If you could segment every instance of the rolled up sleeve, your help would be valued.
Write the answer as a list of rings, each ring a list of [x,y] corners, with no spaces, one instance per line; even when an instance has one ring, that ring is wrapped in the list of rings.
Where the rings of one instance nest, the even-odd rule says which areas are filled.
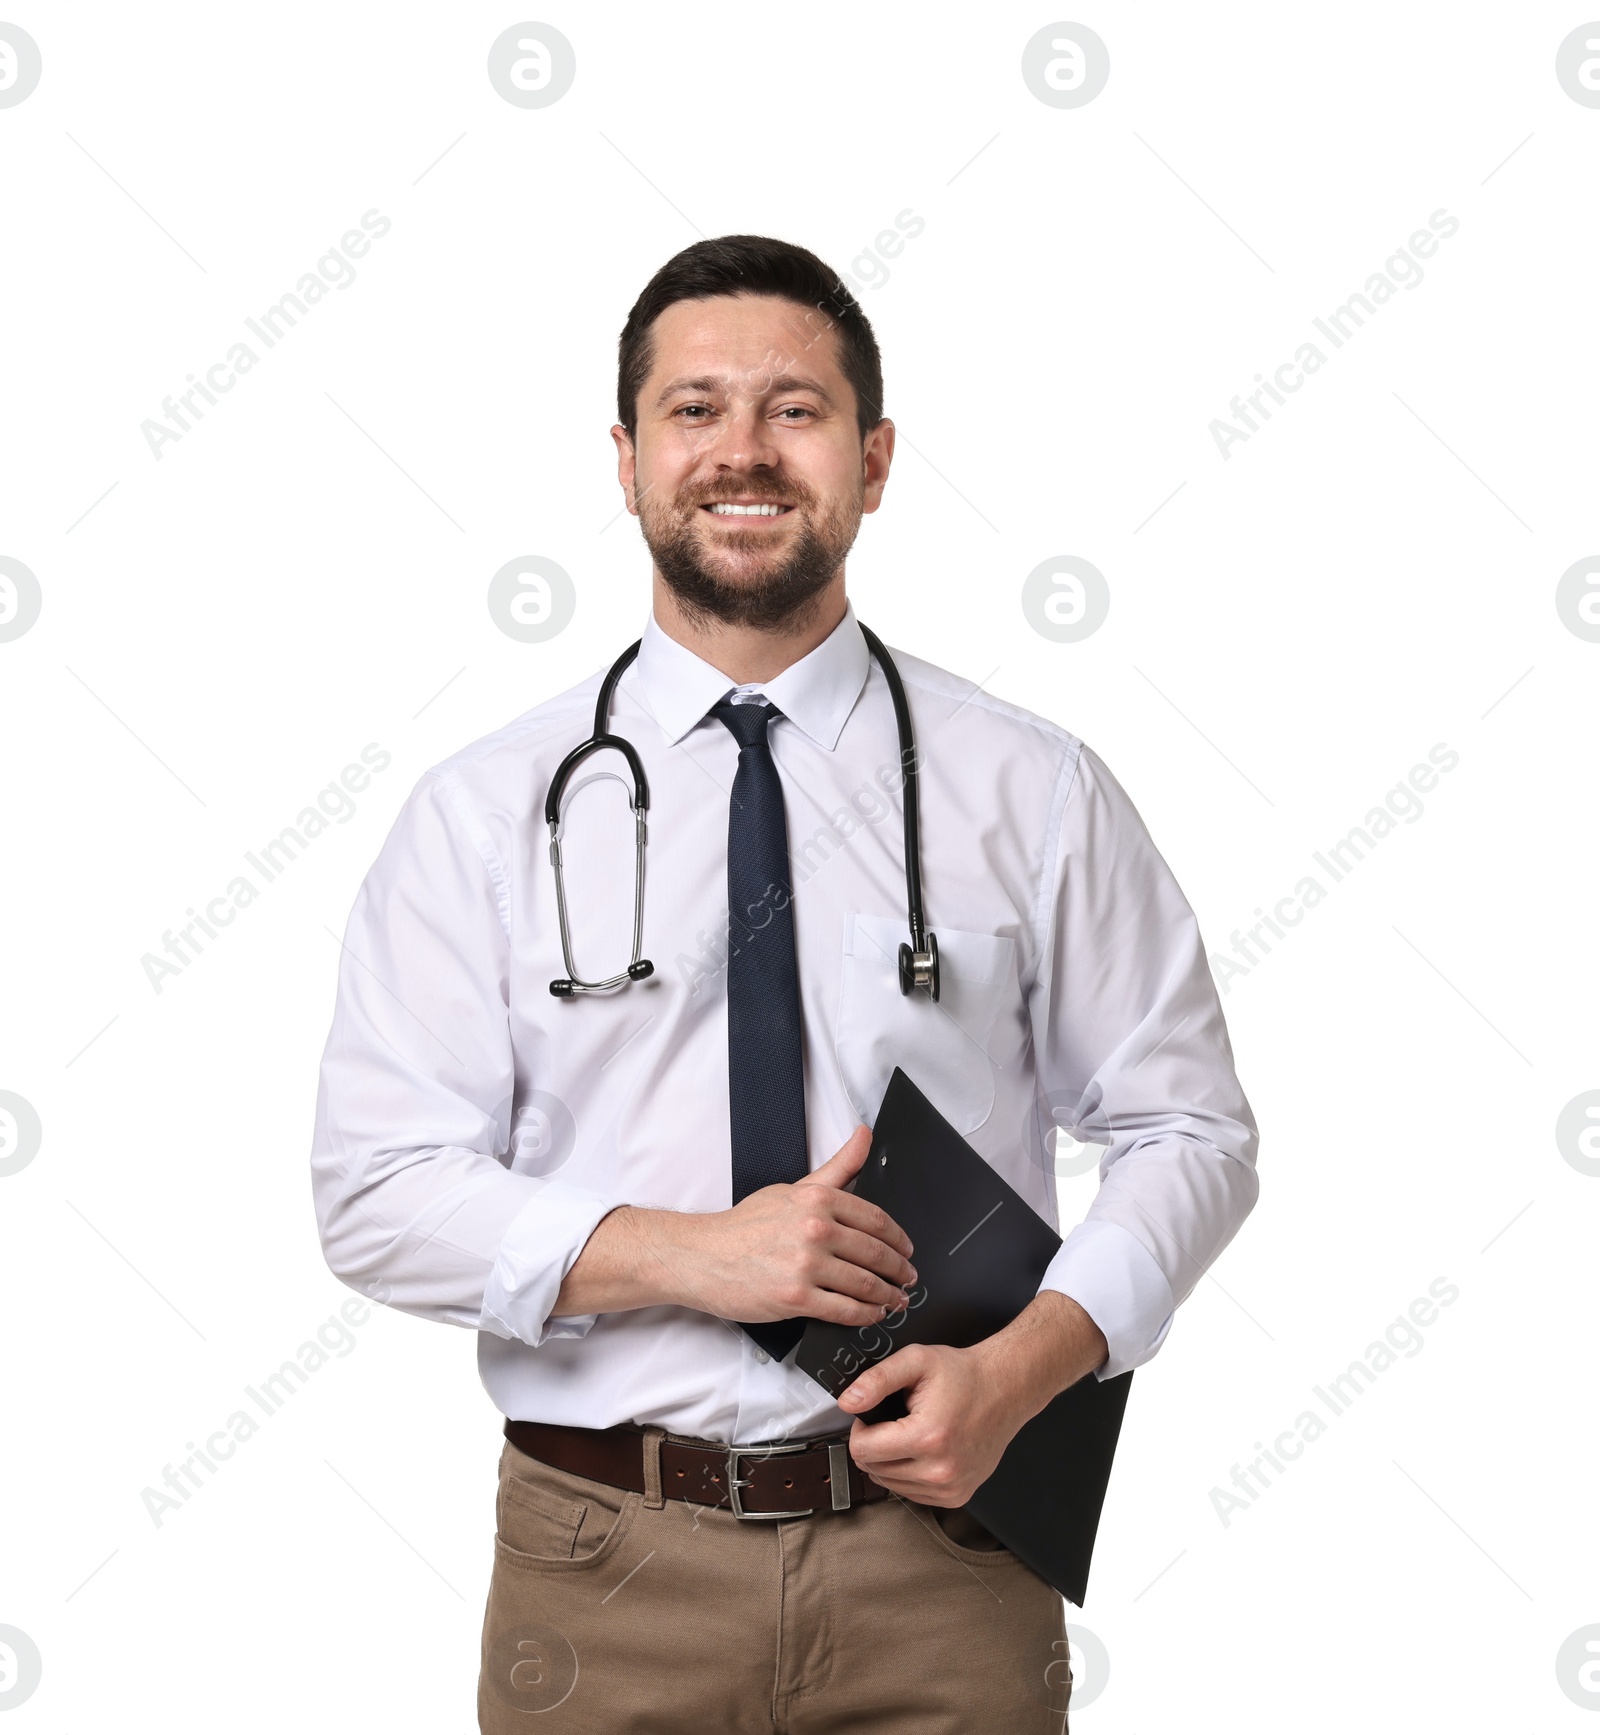
[[[1102,1145],[1099,1188],[1081,1223],[1070,1229],[1040,1284],[1076,1299],[1104,1333],[1110,1352],[1097,1377],[1112,1378],[1147,1362],[1164,1343],[1179,1306],[1240,1228],[1258,1198],[1256,1121],[1238,1080],[1226,1026],[1194,913],[1125,791],[1092,751],[1082,744],[1064,768],[1053,849],[1047,849],[1040,965],[1029,997],[1043,1113],[1087,1144]]]
[[[597,1223],[619,1202],[560,1179],[512,1172],[510,1138],[515,1078],[508,1005],[510,956],[505,875],[459,781],[443,769],[426,774],[409,795],[357,896],[340,948],[335,1010],[319,1073],[311,1162],[313,1202],[324,1258],[339,1280],[404,1312],[537,1345],[552,1336],[583,1336],[597,1316],[550,1317],[560,1285]]]

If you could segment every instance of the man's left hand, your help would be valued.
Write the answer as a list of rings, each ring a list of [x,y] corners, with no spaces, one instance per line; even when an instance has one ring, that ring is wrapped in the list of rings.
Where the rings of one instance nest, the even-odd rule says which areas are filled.
[[[1078,1304],[1058,1292],[1045,1291],[1006,1330],[968,1349],[909,1344],[858,1376],[837,1400],[843,1410],[856,1413],[849,1442],[852,1458],[872,1479],[908,1500],[932,1506],[963,1506],[995,1469],[1015,1434],[1060,1391],[1103,1364],[1108,1352],[1105,1338]],[[906,1392],[906,1418],[869,1425],[860,1417],[897,1389]]]

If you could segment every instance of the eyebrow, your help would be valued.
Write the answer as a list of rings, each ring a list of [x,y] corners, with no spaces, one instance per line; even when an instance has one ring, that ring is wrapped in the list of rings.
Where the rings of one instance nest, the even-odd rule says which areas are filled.
[[[725,389],[726,378],[702,375],[669,382],[658,395],[655,407],[660,407],[677,394],[687,392],[714,393]],[[829,407],[835,406],[833,397],[820,382],[811,377],[793,374],[786,374],[771,380],[766,389],[768,394],[796,391],[805,391],[813,394]]]

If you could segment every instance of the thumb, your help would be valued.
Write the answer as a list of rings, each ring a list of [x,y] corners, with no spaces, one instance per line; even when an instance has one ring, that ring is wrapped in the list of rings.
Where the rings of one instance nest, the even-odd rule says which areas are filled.
[[[927,1372],[927,1363],[920,1353],[922,1346],[907,1345],[861,1373],[836,1399],[840,1407],[853,1412],[863,1412],[874,1407],[893,1392],[915,1387]]]
[[[845,1144],[825,1163],[799,1183],[826,1186],[842,1190],[857,1175],[871,1150],[871,1129],[864,1124],[857,1127]]]

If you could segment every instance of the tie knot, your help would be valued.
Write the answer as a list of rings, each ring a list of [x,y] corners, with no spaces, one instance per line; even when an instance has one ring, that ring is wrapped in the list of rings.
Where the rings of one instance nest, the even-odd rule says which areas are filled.
[[[712,706],[711,713],[723,722],[738,742],[741,749],[767,745],[766,735],[768,722],[772,717],[782,715],[770,701],[763,699],[738,703],[725,699]]]

